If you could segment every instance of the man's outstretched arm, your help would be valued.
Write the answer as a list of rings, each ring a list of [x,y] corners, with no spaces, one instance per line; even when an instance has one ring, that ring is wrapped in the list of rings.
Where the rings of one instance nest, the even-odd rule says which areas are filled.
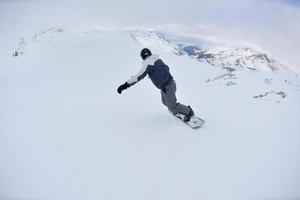
[[[148,73],[148,66],[144,64],[143,65],[139,72],[135,75],[130,78],[127,82],[130,86],[133,85],[143,79]]]
[[[118,92],[120,94],[121,94],[123,90],[124,90],[135,84],[141,80],[147,75],[149,70],[147,65],[143,65],[140,71],[134,76],[133,76],[126,82],[120,86],[119,85]]]

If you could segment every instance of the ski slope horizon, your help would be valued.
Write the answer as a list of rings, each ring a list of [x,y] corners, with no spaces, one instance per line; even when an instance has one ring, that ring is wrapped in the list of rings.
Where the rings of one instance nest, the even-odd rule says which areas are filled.
[[[0,91],[3,95],[0,101],[1,124],[0,145],[0,199],[163,199],[207,199],[211,200],[232,199],[300,199],[299,187],[300,183],[300,123],[300,79],[298,75],[271,71],[239,69],[230,71],[193,58],[186,54],[177,56],[170,47],[176,43],[171,42],[166,45],[160,40],[154,40],[158,43],[143,43],[137,40],[127,31],[97,31],[81,29],[74,31],[62,28],[23,32],[23,38],[8,39],[0,49]],[[194,131],[170,115],[160,100],[160,93],[147,78],[125,91],[120,96],[116,91],[117,87],[138,71],[141,65],[139,52],[146,44],[163,59],[170,68],[177,84],[177,95],[179,102],[191,105],[198,116],[206,120],[206,124],[200,129]]]
[[[150,4],[146,1],[141,0],[133,1],[124,7],[123,2],[119,0],[104,1],[98,0],[85,0],[84,2],[76,0],[45,0],[41,1],[31,0],[6,0],[0,2],[0,21],[2,30],[9,33],[3,38],[6,38],[14,34],[22,34],[23,30],[30,28],[33,30],[40,27],[47,28],[54,25],[89,27],[98,26],[115,28],[133,26],[140,28],[152,28],[169,30],[173,33],[184,33],[198,35],[203,35],[213,38],[220,38],[226,41],[239,41],[246,42],[259,47],[272,54],[275,58],[283,60],[299,68],[300,66],[300,60],[298,53],[300,50],[300,41],[298,36],[300,33],[300,20],[299,15],[300,7],[285,0],[213,0],[209,1],[203,0],[170,1],[172,0],[159,1],[153,0]],[[155,10],[155,16],[146,13],[150,10]]]

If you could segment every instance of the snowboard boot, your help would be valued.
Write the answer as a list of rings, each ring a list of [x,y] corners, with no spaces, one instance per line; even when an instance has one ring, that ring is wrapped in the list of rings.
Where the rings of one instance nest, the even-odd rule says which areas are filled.
[[[189,114],[187,116],[186,114],[183,120],[185,122],[189,122],[190,120],[194,115],[194,113],[191,107],[189,105],[188,107],[190,110]]]

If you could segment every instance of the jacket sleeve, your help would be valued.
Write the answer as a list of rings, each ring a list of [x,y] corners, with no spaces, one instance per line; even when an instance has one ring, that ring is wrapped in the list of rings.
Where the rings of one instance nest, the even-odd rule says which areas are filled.
[[[135,75],[130,78],[127,82],[129,85],[133,85],[141,80],[148,74],[149,70],[149,66],[145,64],[143,64],[143,65],[139,72]]]

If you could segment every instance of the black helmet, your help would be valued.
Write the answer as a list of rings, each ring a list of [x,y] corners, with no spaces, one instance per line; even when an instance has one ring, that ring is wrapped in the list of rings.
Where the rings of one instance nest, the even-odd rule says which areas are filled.
[[[152,55],[151,51],[147,48],[143,48],[140,53],[140,55],[144,61],[147,57],[148,57]]]

